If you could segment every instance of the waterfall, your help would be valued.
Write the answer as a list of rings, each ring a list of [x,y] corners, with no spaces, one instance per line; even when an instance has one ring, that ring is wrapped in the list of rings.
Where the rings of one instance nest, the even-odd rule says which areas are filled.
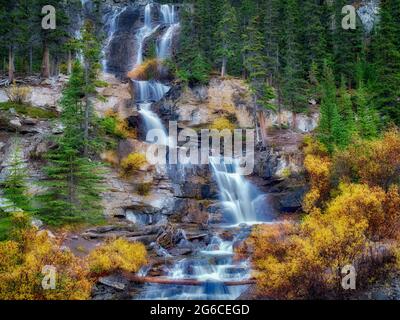
[[[256,207],[260,194],[254,186],[249,182],[239,173],[240,165],[238,159],[230,159],[233,164],[226,164],[225,159],[217,157],[210,157],[210,164],[218,185],[222,202],[226,212],[234,223],[239,224],[244,223],[251,224],[257,222],[257,211],[260,209]]]
[[[165,264],[164,274],[167,278],[176,280],[189,279],[197,280],[203,283],[198,286],[190,286],[145,284],[138,299],[214,299],[233,300],[239,297],[242,292],[247,289],[248,285],[232,286],[224,286],[224,281],[234,280],[238,281],[249,279],[251,270],[249,260],[240,260],[234,259],[234,248],[236,243],[244,240],[252,230],[249,225],[258,220],[258,210],[265,209],[265,202],[256,188],[239,173],[239,164],[236,160],[230,165],[221,158],[210,158],[210,166],[218,186],[223,207],[223,212],[233,227],[228,230],[225,226],[215,225],[210,231],[204,241],[194,242],[187,240],[181,240],[177,245],[177,249],[188,249],[193,252],[183,258],[178,254],[179,258],[171,265]],[[169,58],[173,53],[172,47],[174,35],[180,26],[175,5],[167,5],[147,4],[144,8],[144,17],[143,24],[132,37],[136,39],[137,55],[129,60],[137,67],[143,63],[145,44],[155,32],[162,31],[156,42],[156,52],[158,61]],[[165,133],[156,143],[175,148],[179,148],[168,141],[167,131],[160,118],[152,109],[153,103],[161,101],[171,88],[155,79],[147,81],[132,80],[135,93],[135,101],[147,131],[155,129]],[[157,224],[165,221],[165,215],[158,216],[133,211],[127,213],[127,219],[133,222],[140,227]],[[113,37],[120,12],[116,11],[112,13],[109,31],[109,39]],[[159,246],[156,252],[159,256],[168,257],[175,254]],[[156,24],[152,19],[152,10],[159,10],[160,23]],[[138,275],[144,276],[150,271],[151,267],[144,267]]]
[[[147,38],[155,32],[159,27],[159,25],[158,25],[153,28],[152,25],[152,21],[151,12],[152,4],[148,4],[145,6],[144,17],[144,25],[139,31],[137,35],[137,39],[139,44],[137,56],[135,66],[138,66],[143,63],[143,52],[144,44]]]
[[[175,6],[166,5],[162,5],[161,8],[162,20],[163,24],[168,25],[168,27],[166,31],[163,35],[158,43],[157,48],[157,59],[166,59],[172,55],[172,42],[174,33],[178,29],[180,25],[176,18],[175,10]]]
[[[158,129],[165,133],[165,137],[160,143],[167,145],[168,143],[168,139],[166,130],[158,116],[158,115],[151,110],[152,102],[159,102],[171,88],[155,80],[147,81],[143,81],[133,80],[135,88],[135,100],[139,107],[139,112],[144,119],[147,130]],[[173,33],[177,25],[176,20],[175,7],[170,5],[161,5],[160,10],[163,25],[170,25],[166,31],[162,36],[157,47],[157,59],[166,59],[171,53],[172,39]],[[152,16],[151,12],[152,8],[152,4],[146,4],[144,12],[144,25],[138,32],[137,37],[139,44],[135,65],[138,66],[143,63],[143,50],[146,39],[157,30],[159,29],[161,25],[157,25],[153,27]]]
[[[126,6],[124,9],[117,7],[116,9],[111,11],[109,15],[105,17],[105,24],[109,26],[109,28],[107,31],[107,38],[104,46],[103,47],[102,54],[103,58],[102,63],[103,71],[107,72],[107,70],[106,52],[108,49],[116,31],[117,22],[119,17],[127,8]]]
[[[160,10],[162,15],[163,21],[162,19],[163,23],[168,24],[175,24],[176,22],[175,7],[174,5],[170,5],[164,4],[163,6],[162,4]]]
[[[155,81],[143,81],[133,80],[135,88],[135,99],[137,103],[142,103],[157,102],[161,100],[164,96],[171,88],[159,82]]]

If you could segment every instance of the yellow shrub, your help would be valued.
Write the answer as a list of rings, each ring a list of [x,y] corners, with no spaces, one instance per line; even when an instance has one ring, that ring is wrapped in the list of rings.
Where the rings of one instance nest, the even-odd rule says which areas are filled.
[[[347,264],[352,264],[365,253],[371,241],[379,241],[383,239],[395,239],[399,237],[400,217],[400,196],[398,187],[392,186],[388,192],[378,187],[370,187],[365,184],[341,184],[336,197],[326,203],[326,208],[323,212],[316,210],[306,216],[298,228],[286,225],[280,226],[262,226],[255,229],[250,238],[246,241],[247,247],[251,247],[253,252],[252,258],[255,267],[258,286],[261,294],[275,298],[299,298],[322,297],[330,291],[340,289],[340,269]]]
[[[363,253],[367,245],[366,239],[364,234],[367,227],[367,220],[356,221],[348,216],[337,216],[326,214],[312,214],[307,216],[304,222],[299,228],[287,226],[263,226],[256,228],[249,240],[254,249],[253,260],[259,293],[268,297],[282,299],[309,298],[316,297],[320,298],[330,290],[335,290],[340,284],[338,270],[345,265],[352,263],[357,256]]]
[[[132,71],[128,72],[128,77],[132,79],[138,80],[142,80],[144,81],[152,79],[157,78],[159,73],[160,68],[159,67],[159,61],[156,59],[149,59],[144,62],[139,66],[138,66],[134,69]]]
[[[400,134],[398,129],[391,129],[380,139],[369,141],[358,141],[352,145],[347,150],[337,153],[334,159],[335,165],[335,173],[338,179],[348,181],[365,183],[371,186],[378,186],[386,190],[393,184],[398,182],[400,162]]]
[[[17,86],[14,82],[10,87],[6,89],[6,93],[10,101],[16,103],[20,104],[26,101],[27,97],[31,91],[30,87],[24,86]]]
[[[215,120],[214,120],[210,127],[211,130],[215,129],[216,130],[221,131],[225,129],[231,130],[231,131],[235,129],[235,125],[225,118],[219,118]]]
[[[322,202],[329,196],[330,184],[330,176],[331,162],[328,157],[323,157],[309,154],[305,157],[304,166],[309,176],[310,182],[310,191],[306,196],[303,203],[303,208],[305,212],[309,213],[315,208],[321,206]]]
[[[92,284],[88,277],[88,269],[86,263],[80,259],[75,257],[70,251],[66,251],[61,249],[59,244],[50,238],[46,232],[38,232],[34,227],[19,231],[19,242],[13,240],[4,242],[0,242],[0,300],[84,300],[90,298]],[[42,281],[45,275],[42,272],[45,265],[55,267],[56,275],[56,286],[54,290],[44,290],[42,287]]]
[[[121,161],[121,166],[122,172],[124,176],[129,176],[135,172],[135,171],[139,170],[145,166],[147,164],[146,155],[141,153],[132,153],[129,155]]]
[[[116,270],[122,270],[130,272],[137,272],[141,267],[147,263],[147,253],[144,245],[140,243],[131,243],[123,239],[116,239],[101,246],[93,251],[88,257],[89,269],[96,274],[100,274]]]

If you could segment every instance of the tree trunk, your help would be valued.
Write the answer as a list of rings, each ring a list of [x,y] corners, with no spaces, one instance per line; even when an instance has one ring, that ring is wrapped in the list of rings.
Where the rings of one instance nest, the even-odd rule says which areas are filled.
[[[41,72],[41,76],[44,78],[49,78],[50,76],[50,58],[49,49],[46,41],[44,41],[43,44],[43,56]]]
[[[14,80],[15,65],[14,64],[14,53],[13,46],[10,46],[9,49],[9,55],[8,72],[8,78],[10,83],[12,83]]]
[[[67,73],[69,76],[72,72],[72,53],[70,49],[68,52],[67,70]]]
[[[225,57],[223,57],[222,64],[221,77],[224,78],[226,74],[227,58]]]
[[[123,272],[123,276],[133,282],[138,283],[151,283],[169,285],[179,285],[198,286],[202,286],[207,282],[198,280],[188,279],[168,279],[160,277],[141,277],[131,274],[127,272]],[[244,280],[234,280],[221,282],[226,286],[232,286],[245,285],[254,284],[257,282],[253,279],[248,279]]]

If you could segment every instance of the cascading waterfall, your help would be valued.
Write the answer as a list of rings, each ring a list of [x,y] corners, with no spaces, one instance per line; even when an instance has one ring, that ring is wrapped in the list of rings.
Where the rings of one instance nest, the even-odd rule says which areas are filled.
[[[102,63],[103,71],[107,72],[107,66],[106,55],[105,53],[109,47],[112,40],[116,31],[116,28],[118,19],[122,12],[124,12],[127,8],[128,7],[122,8],[124,9],[117,7],[116,9],[111,11],[105,18],[105,24],[109,26],[109,28],[107,31],[107,38],[103,47],[102,54],[103,58]]]
[[[173,35],[180,25],[176,19],[175,8],[176,7],[167,5],[162,5],[161,8],[162,20],[163,24],[168,25],[168,27],[166,31],[158,43],[157,48],[157,58],[162,60],[167,58],[171,56],[172,52],[171,53]]]
[[[135,98],[137,103],[142,103],[157,102],[161,100],[164,96],[171,88],[159,82],[155,81],[142,81],[134,80],[135,90],[136,94]]]
[[[261,195],[254,186],[239,173],[240,164],[238,159],[228,159],[233,163],[227,164],[224,158],[214,157],[210,157],[210,164],[218,185],[220,196],[226,212],[229,216],[230,220],[235,224],[253,224],[260,220],[257,216],[259,209],[257,206],[257,201]]]
[[[153,27],[152,14],[152,4],[146,4],[144,12],[144,25],[139,31],[137,37],[139,43],[136,61],[136,67],[143,63],[143,50],[146,39],[163,25],[169,25],[166,31],[162,36],[158,46],[157,47],[157,59],[160,60],[167,58],[171,54],[172,38],[175,30],[179,25],[176,18],[175,7],[172,5],[161,5],[160,10],[162,19],[162,23]],[[168,140],[166,130],[158,116],[151,109],[152,102],[159,102],[171,88],[155,80],[147,81],[143,81],[133,80],[136,94],[135,99],[139,107],[139,112],[142,116],[145,122],[147,130],[158,129],[165,133],[165,137],[161,143],[167,144]]]
[[[236,161],[231,165],[226,164],[218,158],[210,158],[210,166],[218,185],[225,214],[234,229],[232,238],[222,236],[224,230],[215,225],[208,244],[197,247],[185,240],[177,246],[192,245],[193,253],[189,256],[174,263],[166,273],[166,277],[173,280],[191,279],[201,281],[203,285],[197,286],[167,285],[147,284],[143,287],[142,293],[136,298],[140,299],[219,299],[230,300],[238,298],[248,285],[227,286],[222,282],[232,280],[247,280],[250,276],[250,266],[247,260],[237,261],[233,259],[234,253],[234,243],[243,241],[251,230],[250,224],[257,221],[258,200],[260,199],[260,193],[243,177],[238,172],[239,165]],[[178,19],[175,6],[171,5],[146,4],[144,11],[144,23],[135,36],[137,40],[137,53],[134,64],[136,68],[143,63],[145,43],[160,27],[165,29],[157,41],[156,46],[157,59],[160,61],[166,59],[172,55],[172,49],[173,37],[180,25]],[[165,133],[165,138],[158,142],[169,146],[166,129],[158,115],[152,111],[152,104],[161,100],[171,88],[156,80],[143,81],[132,80],[135,90],[135,101],[146,126],[147,130],[158,129]],[[154,218],[150,215],[138,214],[133,212],[128,214],[128,219],[139,225],[152,225],[162,218]],[[120,11],[113,14],[109,32],[110,38],[115,31],[115,27]],[[160,11],[160,24],[155,25],[152,19],[152,10],[157,7]],[[168,251],[160,246],[156,253],[171,257]],[[147,266],[140,271],[138,275],[145,276],[151,268]]]
[[[145,6],[144,17],[144,25],[139,31],[137,35],[138,44],[139,44],[136,60],[135,66],[138,66],[143,63],[143,52],[144,44],[147,38],[155,32],[159,27],[159,25],[158,25],[153,28],[151,14],[152,4],[148,4]]]

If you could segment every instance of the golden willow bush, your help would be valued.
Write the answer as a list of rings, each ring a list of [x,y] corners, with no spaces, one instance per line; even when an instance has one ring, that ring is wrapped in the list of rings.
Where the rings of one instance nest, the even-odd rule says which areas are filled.
[[[235,126],[229,119],[225,118],[219,118],[215,120],[214,120],[212,124],[210,125],[210,129],[213,130],[213,129],[221,131],[225,129],[232,131],[235,129]]]
[[[137,272],[141,267],[147,263],[147,255],[145,246],[141,243],[130,243],[123,239],[116,239],[99,247],[92,251],[88,258],[91,272],[97,274],[103,274],[117,269],[130,272]]]
[[[18,241],[13,240],[0,242],[0,300],[82,300],[90,298],[92,283],[89,277],[87,265],[69,251],[61,250],[59,245],[49,238],[47,232],[39,232],[35,229],[31,228],[19,232]],[[42,286],[42,282],[44,275],[42,274],[43,266],[50,265],[55,267],[57,271],[56,286],[55,290],[43,290]]]
[[[11,240],[0,242],[0,300],[83,300],[90,299],[92,286],[96,281],[99,273],[105,273],[120,270],[135,272],[146,262],[146,251],[143,244],[135,243],[130,243],[122,239],[111,241],[98,248],[86,258],[78,258],[70,251],[62,248],[61,242],[50,237],[46,231],[38,232],[36,228],[30,227],[20,222],[25,218],[18,215],[13,221],[16,227],[12,233]],[[45,275],[41,273],[44,266],[52,266],[56,268],[56,289],[43,290],[42,281]]]
[[[126,177],[128,177],[134,173],[134,172],[142,169],[147,163],[146,155],[141,153],[132,153],[122,160],[120,166],[121,164],[122,175]]]
[[[357,265],[368,253],[371,246],[377,241],[388,244],[393,249],[392,256],[400,258],[398,241],[400,233],[400,199],[398,171],[400,167],[400,133],[393,129],[388,132],[380,139],[355,143],[346,150],[338,152],[331,159],[322,146],[310,138],[305,141],[305,165],[310,181],[310,189],[304,200],[304,210],[307,214],[299,224],[288,222],[276,225],[258,226],[243,246],[239,249],[239,253],[252,252],[253,261],[259,294],[273,298],[289,299],[306,298],[321,298],[329,294],[342,294],[340,270],[347,264]]]

